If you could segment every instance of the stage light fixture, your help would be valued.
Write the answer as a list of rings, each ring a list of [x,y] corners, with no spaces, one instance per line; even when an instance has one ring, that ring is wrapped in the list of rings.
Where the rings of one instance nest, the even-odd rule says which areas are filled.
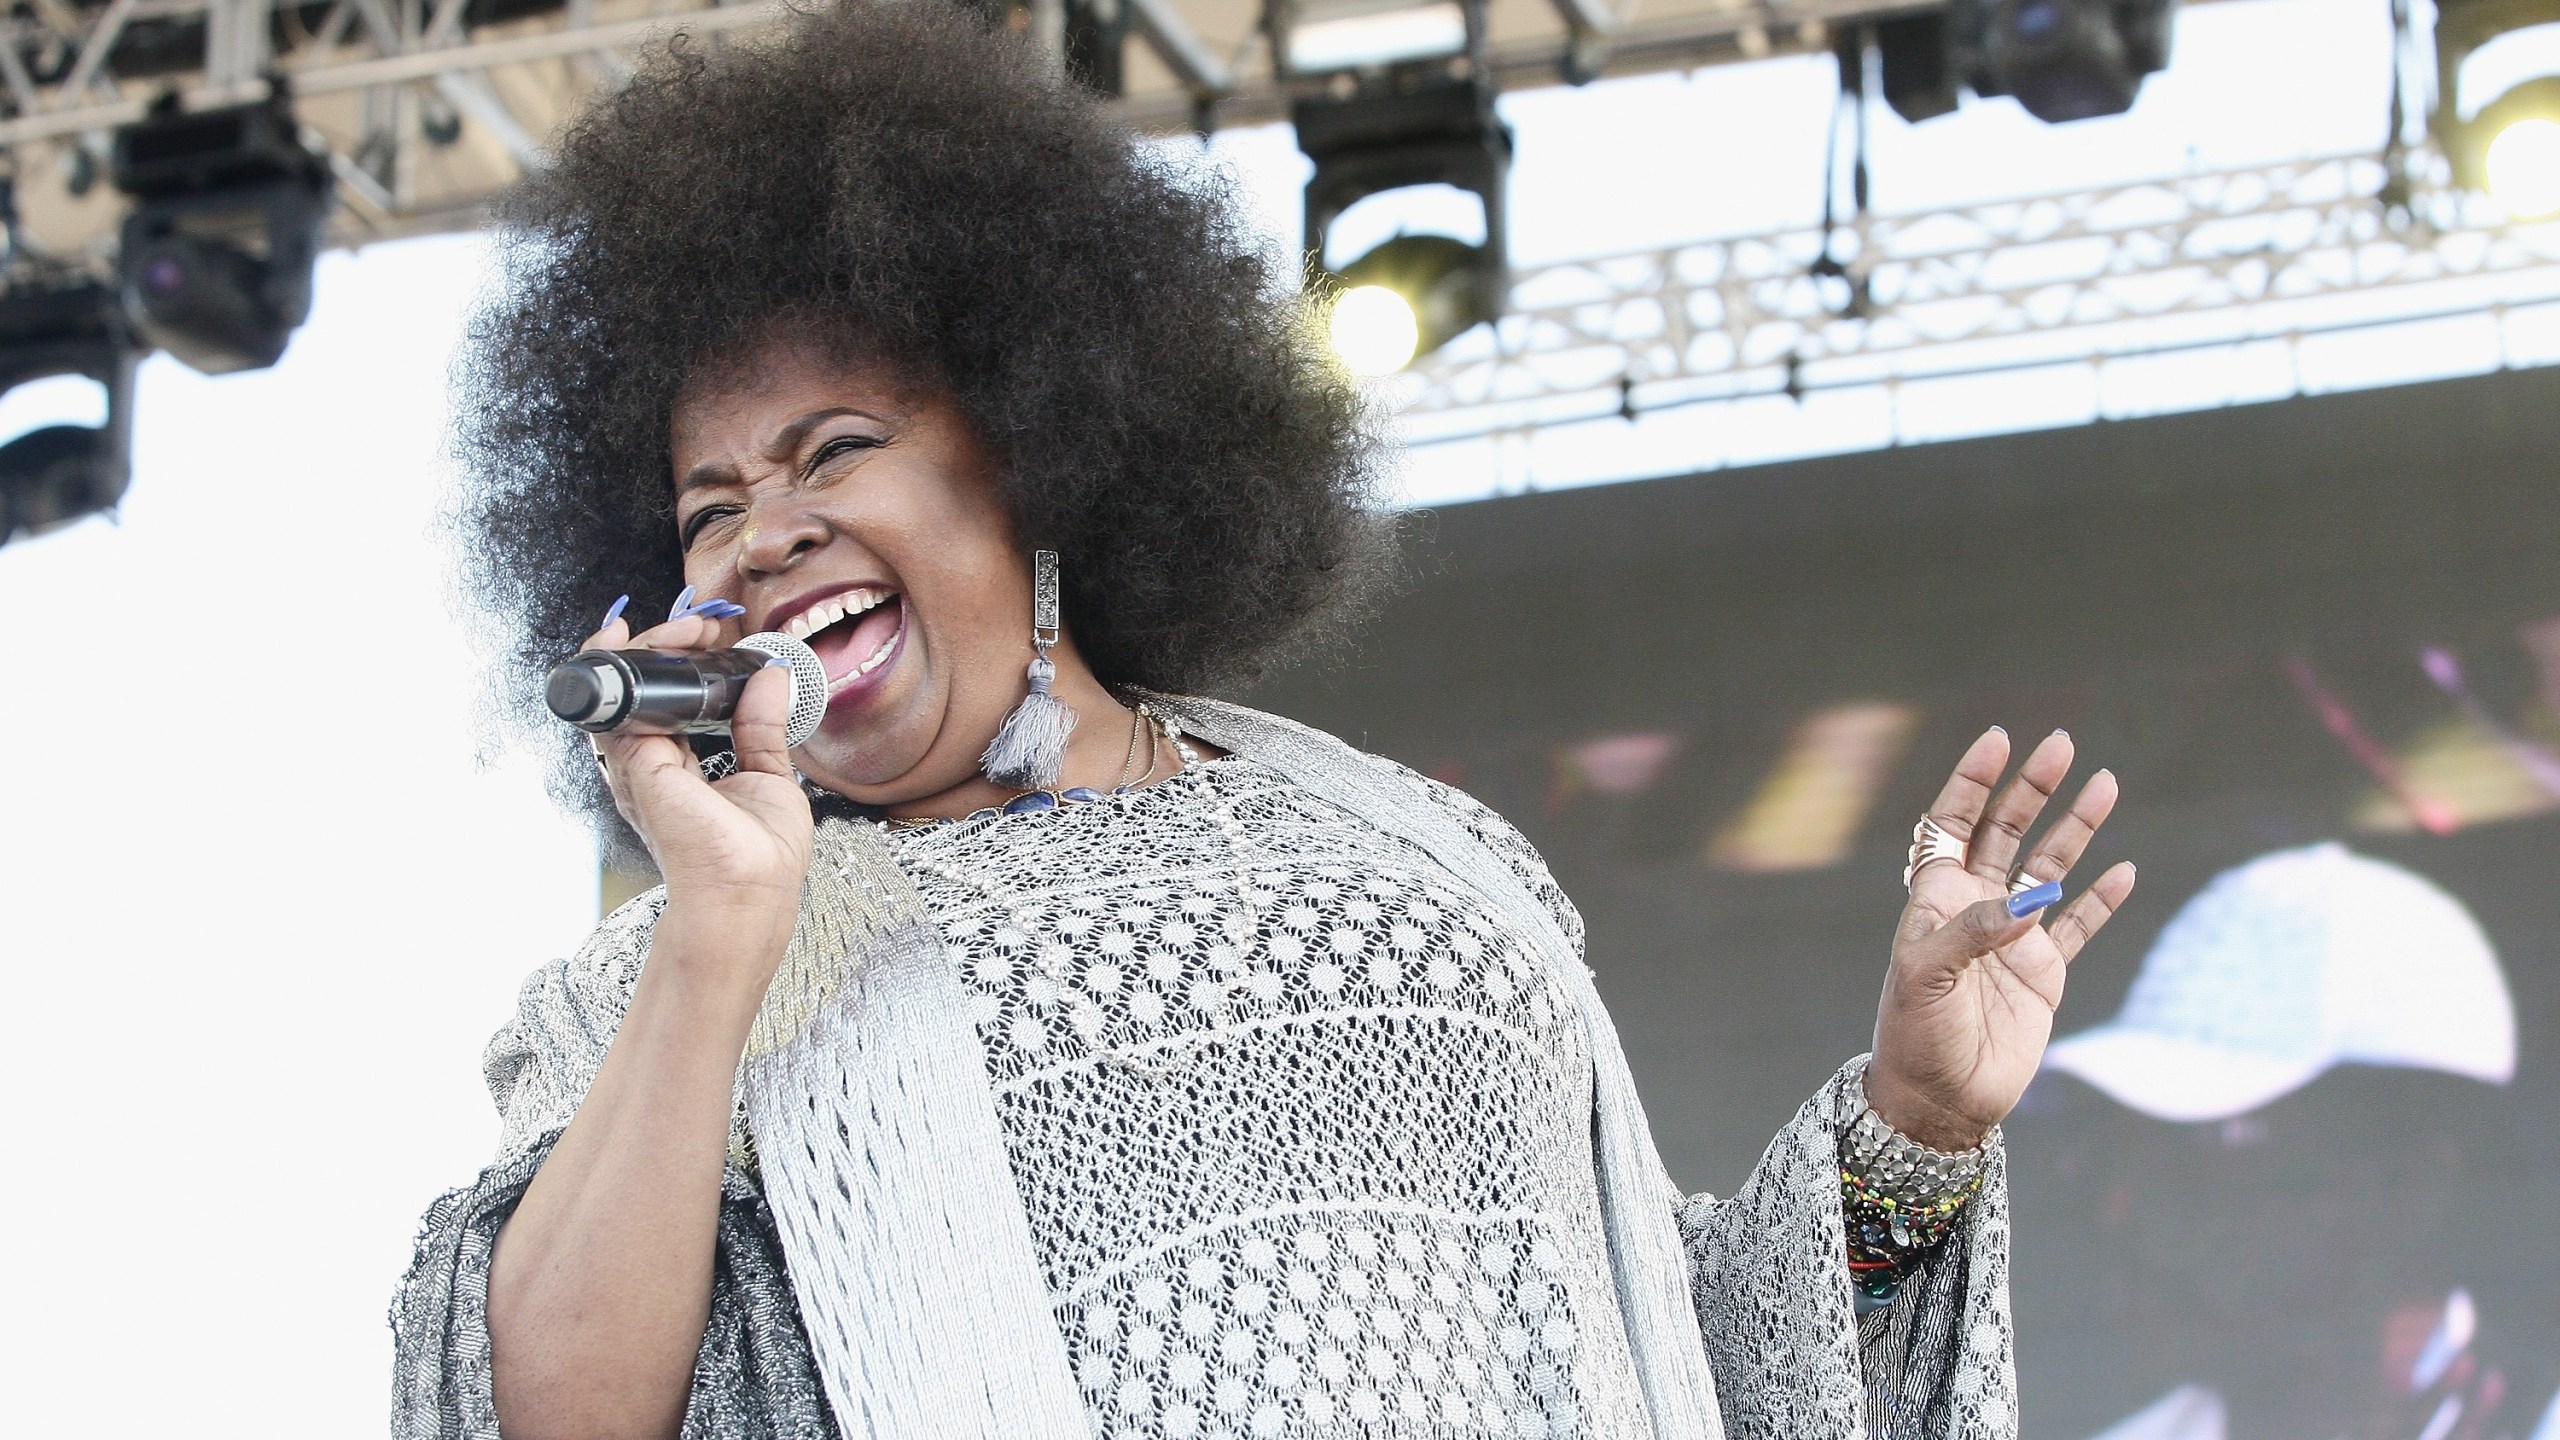
[[[1355,374],[1389,374],[1500,313],[1508,288],[1503,196],[1511,150],[1511,135],[1495,114],[1493,90],[1476,66],[1404,68],[1346,87],[1348,94],[1303,98],[1292,107],[1300,147],[1316,166],[1305,192],[1305,231],[1310,285],[1329,308],[1328,325],[1337,354]],[[1474,197],[1482,207],[1483,239],[1478,243],[1444,234],[1399,233],[1338,268],[1324,265],[1329,232],[1348,208],[1372,195],[1443,184]]]
[[[121,230],[118,273],[123,306],[139,334],[199,371],[214,375],[274,365],[310,308],[313,273],[333,195],[325,154],[304,143],[288,108],[278,101],[186,113],[170,98],[145,119],[115,132],[111,168],[114,183],[135,202]]]
[[[2040,121],[2059,123],[2121,113],[2133,105],[2145,76],[2167,67],[2176,0],[1954,0],[1944,9],[1879,21],[1875,28],[1886,98],[1898,114],[1915,123],[1954,110],[1964,89],[1982,97],[2011,96]]]
[[[41,279],[21,274],[0,297],[0,393],[55,376],[79,376],[99,384],[106,394],[104,423],[98,426],[62,424],[39,427],[0,445],[0,543],[44,533],[110,508],[124,495],[129,479],[134,371],[147,348],[135,341],[113,290],[93,280]]]
[[[2519,219],[2560,214],[2560,0],[2440,0],[2435,31],[2438,77],[2430,126],[2449,160],[2456,184],[2490,194]]]

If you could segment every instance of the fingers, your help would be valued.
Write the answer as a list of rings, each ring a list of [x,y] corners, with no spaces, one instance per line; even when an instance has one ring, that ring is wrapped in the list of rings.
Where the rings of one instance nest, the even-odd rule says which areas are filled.
[[[709,650],[735,641],[735,619],[746,612],[731,601],[715,599],[696,602],[689,586],[668,620],[637,633],[625,613],[630,597],[617,599],[581,648],[594,649],[644,648],[683,651]],[[680,768],[700,780],[690,747],[670,736],[608,733],[588,736],[604,780],[618,811],[638,829],[642,825],[635,802],[639,789]]]
[[[794,774],[787,752],[786,733],[792,698],[792,679],[787,668],[774,664],[750,677],[731,718],[731,735],[738,772],[759,772],[787,777]]]
[[[2092,886],[2062,912],[2052,925],[2051,937],[2066,963],[2074,958],[2086,944],[2123,905],[2134,889],[2137,869],[2131,862],[2121,862],[2106,871]]]
[[[2001,789],[1970,838],[1966,868],[1977,876],[2005,884],[2028,831],[2069,772],[2075,750],[2066,732],[2056,730],[2035,747],[2010,783]]]
[[[737,639],[734,617],[716,612],[705,612],[686,615],[664,622],[634,636],[627,642],[631,647],[683,651],[696,651],[718,648]]]
[[[727,599],[713,598],[696,601],[694,587],[687,586],[665,621],[644,631],[636,631],[625,613],[631,597],[620,596],[605,614],[596,631],[590,635],[582,648],[648,648],[678,650],[701,650],[735,642],[734,621],[746,613],[745,608]]]
[[[2021,875],[2039,882],[2064,878],[2079,861],[2096,832],[2114,808],[2120,790],[2112,771],[2101,769],[2082,788],[2066,814],[2051,827],[2034,848],[2032,855],[2019,867]]]
[[[1994,725],[1969,746],[1926,814],[1939,829],[1959,842],[1966,841],[1978,826],[1982,811],[2006,766],[2009,753],[2009,738],[2005,730]],[[1905,909],[1905,929],[1915,935],[1934,927],[1963,903],[1962,886],[1949,890],[1942,878],[1960,871],[1956,856],[1923,856],[1910,878],[1911,902]]]
[[[2010,747],[2007,732],[1996,725],[1975,740],[1963,755],[1927,814],[1951,835],[1960,840],[1969,840],[2000,776],[2006,768]]]
[[[623,616],[630,598],[626,595],[617,599],[605,613],[596,631],[590,634],[582,645],[581,649],[597,649],[618,648],[629,641],[631,633],[629,623]]]

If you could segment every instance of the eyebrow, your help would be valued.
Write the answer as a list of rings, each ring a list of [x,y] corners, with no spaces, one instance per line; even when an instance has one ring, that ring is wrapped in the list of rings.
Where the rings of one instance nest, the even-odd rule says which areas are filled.
[[[831,419],[851,415],[869,419],[884,425],[892,423],[886,416],[855,406],[832,406],[797,417],[780,428],[764,449],[765,456],[776,463],[784,463],[796,452],[809,431]],[[704,461],[691,468],[677,483],[678,496],[701,487],[738,484],[737,468],[721,461]]]

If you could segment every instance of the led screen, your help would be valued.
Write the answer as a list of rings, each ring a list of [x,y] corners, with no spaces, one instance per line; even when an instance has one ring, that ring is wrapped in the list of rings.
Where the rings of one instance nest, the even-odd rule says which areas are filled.
[[[2548,370],[1481,503],[1420,519],[1413,581],[1348,664],[1271,685],[1255,698],[1464,786],[1515,820],[1542,849],[1589,922],[1590,956],[1633,1058],[1665,1156],[1686,1187],[1727,1191],[1802,1097],[1867,1040],[1910,825],[1969,736],[1994,721],[2029,739],[2059,725],[2123,778],[2125,802],[2081,878],[2122,857],[2142,866],[2136,903],[2074,968],[2053,1059],[2008,1125],[2017,1223],[2015,1291],[2028,1434],[2065,1440],[2560,1440],[2560,1078],[2560,473],[2560,373]]]

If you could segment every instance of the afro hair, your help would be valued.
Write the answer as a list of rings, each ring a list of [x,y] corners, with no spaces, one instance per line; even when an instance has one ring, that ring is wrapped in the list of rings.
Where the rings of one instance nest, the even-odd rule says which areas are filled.
[[[565,130],[553,161],[500,204],[500,286],[474,319],[457,372],[460,580],[494,630],[499,710],[530,722],[546,666],[575,647],[617,593],[671,593],[682,585],[667,437],[674,402],[686,382],[780,332],[949,395],[998,466],[1002,498],[1022,542],[1061,553],[1067,627],[1103,683],[1180,693],[1234,687],[1314,648],[1373,601],[1392,569],[1393,526],[1374,498],[1382,453],[1355,385],[1315,344],[1294,276],[1243,223],[1221,177],[1118,126],[1090,95],[1044,74],[1030,48],[960,4],[854,2],[791,17],[762,39],[706,47],[678,35]],[[578,737],[558,727],[560,798],[610,813]]]

